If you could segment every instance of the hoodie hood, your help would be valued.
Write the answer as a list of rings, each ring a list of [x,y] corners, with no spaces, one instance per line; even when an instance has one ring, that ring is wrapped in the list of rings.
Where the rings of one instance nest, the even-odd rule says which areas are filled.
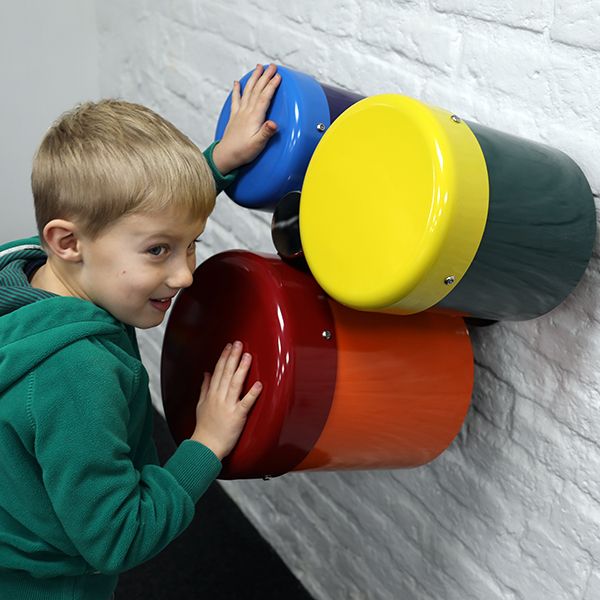
[[[76,298],[60,296],[30,287],[27,274],[27,265],[34,261],[42,263],[46,256],[37,237],[14,241],[0,247],[0,394],[53,353],[78,340],[88,337],[102,335],[123,335],[126,331],[124,325],[103,309],[88,301]]]
[[[36,262],[42,264],[47,257],[41,246],[37,237],[33,237],[9,243],[0,247],[0,316],[8,313],[32,302],[53,296],[50,292],[32,288],[29,283],[26,271],[27,265]]]

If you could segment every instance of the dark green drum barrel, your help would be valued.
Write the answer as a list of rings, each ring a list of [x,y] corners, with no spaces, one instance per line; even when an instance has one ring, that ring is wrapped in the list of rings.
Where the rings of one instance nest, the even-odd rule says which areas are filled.
[[[476,124],[467,122],[483,150],[489,177],[489,212],[483,237],[472,264],[458,284],[436,307],[465,313],[465,307],[472,307],[468,312],[476,317],[498,320],[525,320],[543,315],[561,303],[576,286],[583,274],[591,255],[595,237],[596,221],[594,200],[589,184],[577,164],[561,151]]]

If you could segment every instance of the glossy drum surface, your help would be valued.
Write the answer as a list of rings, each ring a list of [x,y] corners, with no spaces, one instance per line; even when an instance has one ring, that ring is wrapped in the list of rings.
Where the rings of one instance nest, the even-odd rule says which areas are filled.
[[[245,478],[286,473],[305,457],[320,434],[328,413],[335,383],[336,361],[335,340],[323,338],[323,331],[332,331],[333,321],[328,302],[310,275],[299,272],[272,255],[268,257],[241,251],[230,251],[213,256],[196,269],[192,286],[181,291],[172,310],[164,338],[161,369],[161,381],[165,415],[174,438],[178,443],[192,434],[195,424],[195,410],[204,371],[211,372],[225,344],[239,339],[253,356],[253,362],[243,393],[257,380],[263,383],[263,390],[247,421],[244,431],[235,449],[223,462],[222,478]]]
[[[303,251],[311,271],[324,290],[340,303],[355,309],[412,314],[433,306],[448,294],[447,277],[458,283],[473,260],[484,230],[487,213],[487,176],[483,155],[473,134],[463,122],[453,120],[451,113],[430,107],[405,96],[389,94],[367,98],[351,106],[334,122],[314,152],[306,174],[300,207],[300,229]]]
[[[520,138],[467,121],[481,147],[486,161],[490,189],[488,219],[479,249],[466,275],[437,306],[441,309],[475,315],[480,318],[500,320],[521,320],[539,317],[559,305],[578,284],[590,259],[596,234],[596,211],[591,189],[582,171],[570,157],[558,150],[545,145]]]
[[[278,203],[273,213],[271,223],[271,235],[273,243],[278,254],[283,259],[292,263],[298,268],[308,269],[303,253],[300,235],[299,222],[299,209],[301,197],[301,192],[294,191],[287,194]]]
[[[277,69],[282,78],[266,117],[278,123],[278,132],[270,141],[265,150],[255,161],[241,168],[237,179],[226,191],[230,198],[242,206],[252,208],[272,209],[279,200],[289,192],[301,189],[306,169],[313,152],[331,122],[346,108],[362,98],[356,94],[321,84],[308,75],[279,65]],[[231,108],[231,93],[222,108],[216,128],[215,139],[221,139],[229,119]],[[248,72],[240,81],[242,89],[253,72]]]
[[[305,259],[316,280],[330,296],[346,306],[360,310],[411,314],[431,308],[441,312],[494,320],[518,320],[538,317],[559,305],[577,285],[591,256],[596,230],[595,203],[586,177],[570,158],[558,150],[460,119],[451,113],[400,95],[372,96],[351,106],[333,123],[314,152],[305,178],[300,205],[300,237]]]
[[[212,257],[196,270],[193,285],[180,293],[169,319],[163,349],[162,372],[163,398],[168,425],[178,443],[193,433],[195,410],[203,371],[211,371],[225,343],[239,338],[254,358],[245,390],[258,378],[265,386],[251,414],[237,446],[225,461],[221,478],[246,478],[279,475],[292,470],[394,468],[418,466],[433,459],[448,446],[460,428],[469,405],[473,378],[473,363],[469,338],[463,320],[428,313],[407,317],[352,311],[327,298],[311,276],[286,264],[277,257],[232,250]]]
[[[312,451],[294,470],[315,470],[405,468],[416,467],[431,461],[447,448],[460,430],[470,404],[473,381],[473,360],[470,340],[463,320],[428,312],[402,317],[391,315],[353,311],[331,300],[338,354],[336,385],[327,422]]]

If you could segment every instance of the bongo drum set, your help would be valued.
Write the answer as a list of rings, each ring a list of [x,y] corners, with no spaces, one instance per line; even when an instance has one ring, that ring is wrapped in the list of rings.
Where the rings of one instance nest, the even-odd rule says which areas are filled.
[[[203,371],[211,371],[225,343],[239,338],[254,359],[247,381],[261,380],[264,387],[235,449],[223,462],[222,479],[270,477],[294,471],[417,467],[443,453],[460,430],[470,404],[474,369],[466,318],[486,321],[535,319],[559,305],[578,284],[590,259],[595,235],[595,207],[589,184],[576,163],[561,151],[468,121],[456,114],[396,93],[365,97],[322,84],[306,74],[278,66],[282,79],[267,116],[277,122],[280,130],[259,158],[242,169],[236,182],[226,192],[240,206],[272,212],[272,234],[277,256],[235,250],[216,254],[197,268],[192,286],[182,291],[173,307],[164,338],[161,372],[164,410],[173,436],[179,442],[192,434]],[[230,114],[230,97],[225,101],[216,130],[216,140],[222,136]]]

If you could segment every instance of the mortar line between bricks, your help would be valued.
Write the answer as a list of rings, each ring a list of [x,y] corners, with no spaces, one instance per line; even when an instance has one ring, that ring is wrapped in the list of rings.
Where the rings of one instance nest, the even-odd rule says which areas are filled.
[[[324,496],[322,490],[309,478],[305,478],[305,482],[316,491],[317,491],[320,497],[336,512],[341,512],[340,507],[334,503],[328,498]],[[423,553],[423,548],[414,540],[410,537],[406,537],[405,540],[419,553]],[[421,582],[414,579],[410,573],[403,570],[414,582],[425,594],[429,595],[429,592],[424,588],[422,586]],[[353,531],[359,536],[363,535],[354,525],[354,521],[346,514],[346,521],[351,524]],[[378,540],[371,536],[369,531],[366,535],[374,542],[377,544]],[[349,488],[342,478],[339,478],[340,483],[345,487]]]
[[[306,34],[310,37],[314,37],[315,33],[329,34],[334,36],[338,39],[342,39],[346,38],[351,40],[355,38],[356,32],[351,32],[346,34],[340,35],[335,32],[322,30],[317,28],[309,21],[297,21],[285,14],[280,16],[282,16],[286,22],[292,25],[292,29],[298,29],[301,33]],[[250,5],[253,7],[255,20],[259,21],[270,18],[269,11],[264,9],[258,5]],[[210,2],[208,3],[221,9],[223,5],[217,2]],[[228,11],[231,13],[236,14],[235,11]],[[206,31],[213,31],[209,29]]]
[[[528,448],[512,436],[512,434],[508,433],[508,437],[512,443],[519,447],[523,451],[532,459],[539,464],[550,474],[556,477],[563,482],[563,487],[566,480],[563,475],[552,468],[553,463],[546,461],[535,454]],[[558,424],[566,428],[572,433],[586,441],[590,441],[594,446],[598,447],[598,443],[583,436],[563,423],[558,419],[554,419]],[[568,480],[579,490],[591,498],[596,503],[600,505],[600,500],[596,499],[589,491],[584,489],[573,479]],[[523,395],[524,399],[541,408],[539,404]],[[484,468],[486,467],[474,457],[473,459]],[[485,422],[490,422],[487,418]],[[482,412],[477,411],[479,415]],[[494,427],[496,426],[492,423],[491,423]]]
[[[543,30],[541,31],[517,23],[511,24],[477,15],[473,15],[452,11],[441,11],[434,8],[434,12],[438,14],[443,14],[450,15],[461,18],[468,22],[476,22],[485,23],[494,27],[495,28],[513,31],[515,30],[522,31],[540,36],[543,34]]]
[[[488,424],[499,432],[505,432],[506,430],[498,425],[488,418],[484,412],[480,410],[476,404],[471,403],[471,409],[481,417]]]
[[[460,544],[464,546],[464,542],[458,537],[454,531],[443,526],[437,517],[437,515],[428,509],[426,505],[419,500],[414,494],[399,481],[395,479],[409,495],[419,502],[418,503],[422,509],[432,517],[434,522],[436,523],[449,534],[451,538],[456,539]],[[440,488],[450,496],[455,502],[468,511],[470,508],[463,503],[448,489],[443,486],[436,471],[432,468],[433,476]],[[342,485],[347,488],[351,493],[352,489],[345,481],[341,480]],[[487,523],[477,515],[474,516],[487,528]],[[469,548],[465,546],[473,559],[477,558],[471,553]],[[413,545],[417,545],[419,543],[415,540],[411,538],[407,538],[413,541]],[[444,572],[449,577],[454,580],[445,570]],[[475,560],[472,560],[473,564],[477,564]],[[417,550],[422,550],[418,545]]]
[[[203,84],[207,84],[216,90],[222,91],[225,97],[232,89],[223,87],[222,82],[218,82],[212,79],[210,75],[204,73],[190,65],[181,59],[181,57],[174,56],[169,60],[169,65],[173,65],[177,70],[185,73],[189,73],[196,77]]]
[[[592,578],[598,571],[598,563],[590,553],[591,559],[591,568],[586,579],[582,598],[588,598],[588,593],[590,582]]]
[[[584,488],[576,481],[571,478],[567,479],[560,473],[552,469],[552,463],[547,462],[535,455],[518,441],[511,438],[511,441],[542,466],[551,474],[564,482],[568,481],[582,493],[600,507],[600,499],[596,498],[591,491]]]
[[[519,539],[519,547],[522,553],[527,556],[539,567],[544,570],[543,566],[538,560],[536,555],[521,546],[521,542],[524,536],[523,535],[520,541]],[[562,583],[554,576],[552,570],[546,571],[547,575],[564,591],[567,596],[571,596],[572,590],[566,589]],[[590,557],[589,553],[586,549],[579,547],[588,557]],[[590,572],[591,574],[591,567]]]
[[[434,476],[439,487],[446,493],[459,505],[478,520],[484,527],[488,527],[488,522],[477,514],[471,513],[472,507],[464,503],[454,492],[454,491],[444,485],[436,472]],[[503,533],[510,535],[514,535],[513,532],[499,523],[499,530]],[[497,480],[490,478],[488,478],[483,480],[492,487],[497,486]],[[474,462],[478,465],[482,467],[483,475],[480,475],[482,479],[486,477],[486,470],[484,465],[474,459]],[[452,458],[447,459],[458,467],[464,467],[464,464]]]
[[[473,554],[472,550],[455,534],[453,530],[446,527],[437,517],[433,512],[428,509],[427,505],[410,490],[408,488],[404,488],[407,494],[413,498],[422,507],[423,511],[429,514],[433,518],[434,522],[452,538],[456,540],[470,558],[475,566],[483,572],[485,572],[477,561],[477,556]],[[463,589],[465,588],[448,573],[444,570],[443,570],[449,578],[453,580],[457,585],[467,593],[472,600],[482,600],[470,595],[470,591]],[[492,580],[496,588],[498,583]],[[502,592],[502,589],[497,591]]]
[[[566,483],[566,479],[549,468],[547,463],[542,461],[527,448],[514,439],[509,438],[512,443],[542,467],[546,471],[548,475],[558,480],[559,488],[556,495],[562,495]],[[491,469],[489,465],[478,460],[478,456],[475,452],[469,455],[473,463],[480,468],[479,476],[481,480],[492,487],[497,486],[497,480],[487,476]],[[458,504],[468,510],[470,509],[451,489],[447,488],[439,478],[435,472],[436,479],[440,487],[446,491]],[[465,468],[465,464],[458,460],[453,455],[448,455],[447,460],[458,467]],[[500,524],[502,530],[510,536],[514,537],[514,533]],[[479,519],[482,524],[487,525],[485,520]],[[461,450],[461,456],[468,453]],[[477,470],[472,475],[478,475]],[[475,513],[474,517],[479,517]]]
[[[517,397],[523,397],[541,408],[549,411],[549,406],[543,404],[531,396],[519,389],[517,389],[513,383],[503,378],[497,374],[490,365],[485,364],[478,361],[474,361],[477,366],[483,370],[487,371],[493,377],[505,385],[513,391]],[[576,430],[572,430],[572,431],[585,439],[584,434],[579,434]],[[555,420],[560,423],[561,423],[560,419],[556,416]],[[528,349],[535,350],[531,345]],[[570,428],[567,424],[562,423],[566,427]]]
[[[513,438],[509,438],[510,442],[521,450],[530,458],[544,469],[547,473],[549,475],[556,478],[560,483],[560,488],[559,495],[563,491],[567,480],[560,474],[551,469],[548,463],[542,460],[529,449]],[[473,454],[470,459],[482,469],[482,473],[486,473],[490,466],[480,461],[479,462],[477,455]],[[584,492],[573,480],[568,480],[574,485],[583,492]],[[493,479],[487,479],[488,482],[493,485],[496,481]],[[449,459],[456,464],[461,464],[454,459]],[[507,528],[506,533],[511,533]],[[481,477],[485,477],[487,475],[482,474]]]
[[[556,360],[546,354],[539,346],[537,347],[531,344],[530,340],[526,337],[518,332],[519,331],[511,327],[508,331],[517,338],[530,350],[544,358],[549,365],[560,367],[561,370],[581,379],[581,373],[563,364],[557,364]]]
[[[595,447],[598,450],[600,450],[600,442],[575,429],[552,412],[550,407],[543,404],[531,396],[518,390],[508,382],[507,382],[497,375],[489,366],[477,363],[483,369],[491,373],[491,375],[501,382],[508,386],[516,392],[515,404],[519,397],[530,402],[542,410],[551,415],[551,420],[555,421],[560,426],[565,428],[572,434],[576,436]]]

